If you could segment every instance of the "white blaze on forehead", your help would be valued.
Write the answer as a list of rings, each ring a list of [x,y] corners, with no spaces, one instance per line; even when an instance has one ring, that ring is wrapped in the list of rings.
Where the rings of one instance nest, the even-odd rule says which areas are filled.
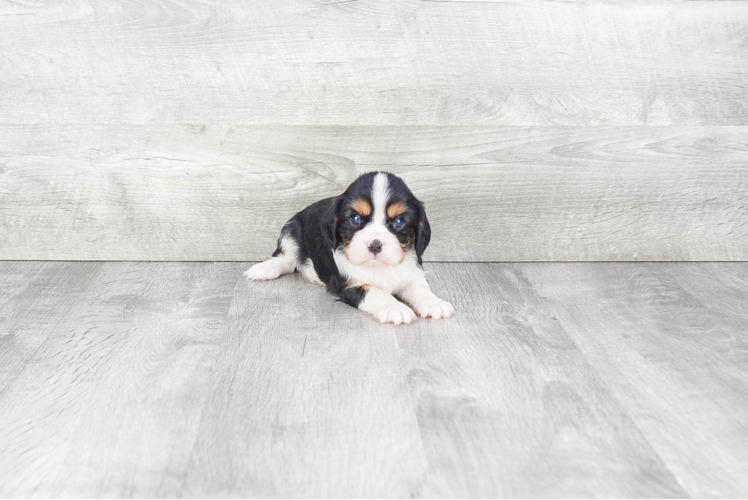
[[[345,257],[355,265],[360,265],[372,260],[379,261],[375,265],[384,264],[390,266],[398,265],[403,261],[405,254],[397,238],[386,226],[386,209],[390,196],[390,187],[387,173],[378,173],[373,177],[371,186],[372,214],[372,221],[354,234],[345,250]],[[381,251],[376,254],[370,251],[370,244],[376,240],[381,241]]]
[[[387,174],[380,172],[374,177],[372,189],[373,215],[372,219],[374,223],[384,225],[386,218],[386,209],[389,196],[389,184]]]

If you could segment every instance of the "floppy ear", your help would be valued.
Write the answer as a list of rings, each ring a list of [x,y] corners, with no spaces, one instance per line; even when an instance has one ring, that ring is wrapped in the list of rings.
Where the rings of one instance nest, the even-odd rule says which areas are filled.
[[[417,224],[415,240],[415,247],[417,258],[419,265],[422,261],[422,255],[430,242],[431,234],[430,224],[427,218],[423,204],[416,199],[414,203],[415,204],[417,215]]]
[[[338,217],[338,213],[343,201],[342,197],[337,197],[332,200],[331,206],[323,216],[321,222],[321,231],[327,241],[333,250],[339,245],[339,237],[337,233]]]

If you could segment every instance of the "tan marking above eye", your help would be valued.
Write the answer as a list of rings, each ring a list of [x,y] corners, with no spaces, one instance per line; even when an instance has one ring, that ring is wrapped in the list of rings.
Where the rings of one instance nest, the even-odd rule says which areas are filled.
[[[371,214],[372,208],[369,202],[361,198],[354,201],[351,205],[351,208],[356,211],[359,215],[363,216],[367,216]]]
[[[387,214],[389,218],[393,219],[403,214],[407,209],[406,205],[400,202],[396,202],[392,204],[387,208]]]

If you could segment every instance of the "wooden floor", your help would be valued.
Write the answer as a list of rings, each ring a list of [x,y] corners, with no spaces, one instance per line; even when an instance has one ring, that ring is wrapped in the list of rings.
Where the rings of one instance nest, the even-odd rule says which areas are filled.
[[[421,320],[410,326],[381,325],[293,275],[268,283],[247,282],[241,277],[248,263],[134,263],[0,262],[0,497],[344,496],[411,497],[450,496],[745,497],[748,487],[748,263],[680,263],[426,264],[433,289],[457,307],[451,320]]]

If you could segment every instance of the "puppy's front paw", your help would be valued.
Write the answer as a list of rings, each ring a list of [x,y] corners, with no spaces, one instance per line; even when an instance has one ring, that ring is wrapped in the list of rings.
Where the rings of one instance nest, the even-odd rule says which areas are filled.
[[[403,323],[405,324],[409,324],[416,319],[416,315],[412,309],[406,305],[398,301],[394,300],[385,304],[375,311],[372,315],[381,323],[392,323],[396,325]]]
[[[454,312],[453,306],[449,303],[435,296],[419,300],[414,306],[415,310],[421,318],[434,318],[432,319],[448,318],[452,316]]]

